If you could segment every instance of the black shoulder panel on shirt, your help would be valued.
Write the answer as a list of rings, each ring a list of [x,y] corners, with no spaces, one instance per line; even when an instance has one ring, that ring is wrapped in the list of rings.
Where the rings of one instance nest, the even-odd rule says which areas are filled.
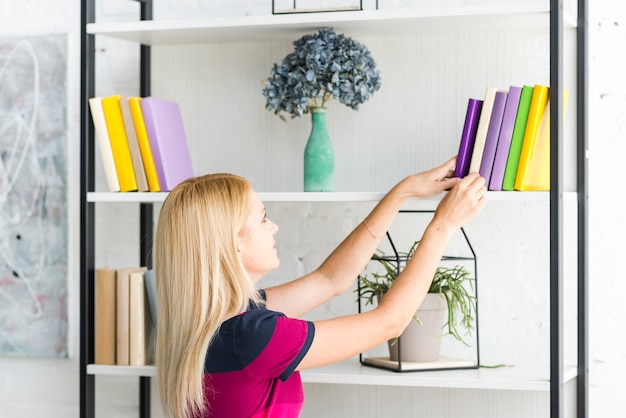
[[[244,368],[260,355],[270,341],[276,326],[277,318],[284,315],[261,307],[253,308],[223,323],[216,337],[209,348],[205,362],[205,373],[216,373],[240,370]]]

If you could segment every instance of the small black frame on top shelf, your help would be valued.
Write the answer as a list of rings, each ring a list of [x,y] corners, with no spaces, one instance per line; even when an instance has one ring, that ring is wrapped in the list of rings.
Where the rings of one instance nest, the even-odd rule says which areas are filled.
[[[391,360],[389,355],[385,357],[377,356],[369,356],[367,351],[359,354],[359,360],[362,365],[397,372],[411,372],[468,369],[480,368],[479,345],[478,313],[477,292],[477,256],[464,228],[460,228],[459,245],[466,247],[467,255],[444,255],[441,260],[442,266],[451,263],[467,263],[473,270],[473,284],[468,291],[474,299],[474,315],[471,344],[455,341],[460,346],[462,345],[465,356],[461,357],[455,356],[441,356],[438,360],[427,362],[412,362],[403,360],[402,351],[402,336],[398,337],[393,344],[397,345],[397,360]],[[371,261],[384,261],[393,265],[398,273],[402,270],[409,258],[406,253],[399,252],[397,243],[392,238],[392,233],[387,230],[386,235],[392,254],[386,255],[374,255]],[[364,291],[360,277],[357,281],[357,293],[358,313],[364,312]],[[401,210],[399,214],[434,214],[433,210]],[[454,336],[449,336],[450,340],[454,340]],[[471,356],[466,355],[471,350]]]
[[[286,14],[309,13],[334,12],[349,11],[359,11],[363,10],[363,5],[362,0],[343,0],[340,5],[330,7],[328,6],[323,6],[324,1],[316,1],[308,0],[304,1],[307,5],[303,7],[298,5],[297,0],[272,0],[272,14]]]

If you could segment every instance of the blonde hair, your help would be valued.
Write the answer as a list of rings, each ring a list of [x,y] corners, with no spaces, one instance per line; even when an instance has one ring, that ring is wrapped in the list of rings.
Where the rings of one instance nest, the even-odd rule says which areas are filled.
[[[236,239],[243,232],[249,209],[248,205],[251,186],[247,180],[231,174],[212,174],[186,180],[173,189],[165,200],[159,215],[154,246],[155,270],[158,304],[158,314],[155,361],[157,368],[157,387],[165,411],[173,417],[184,418],[201,415],[210,405],[204,397],[203,371],[207,350],[221,323],[230,317],[246,309],[250,301],[258,301],[258,294],[237,256]]]

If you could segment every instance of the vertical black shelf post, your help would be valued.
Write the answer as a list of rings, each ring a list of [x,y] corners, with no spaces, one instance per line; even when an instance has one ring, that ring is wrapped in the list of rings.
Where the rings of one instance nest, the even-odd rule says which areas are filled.
[[[551,397],[550,417],[555,418],[564,417],[564,398],[563,365],[564,357],[563,328],[564,319],[563,308],[563,180],[562,172],[563,162],[562,148],[563,80],[563,0],[550,0],[550,51],[551,119],[550,218],[550,359]],[[577,351],[576,414],[578,418],[586,418],[589,412],[588,399],[588,203],[588,160],[587,156],[588,142],[588,41],[587,0],[577,0],[576,53],[577,105],[576,150],[577,233],[578,242],[577,256]]]
[[[588,17],[587,0],[578,0],[577,45],[577,155],[577,196],[578,264],[578,285],[577,289],[578,303],[578,331],[577,362],[578,366],[577,379],[577,418],[585,418],[589,416],[588,393],[588,380],[589,376],[588,363],[588,242],[588,160],[587,156],[588,144]]]
[[[550,0],[550,7],[550,118],[550,229],[550,380],[551,391],[550,414],[551,418],[559,418],[563,417],[563,308],[563,206],[562,196],[563,188],[562,118],[563,70],[563,0]]]
[[[81,115],[80,130],[81,158],[80,167],[80,247],[80,347],[79,351],[80,395],[80,417],[95,417],[95,376],[87,374],[87,365],[94,362],[94,349],[93,345],[94,337],[94,258],[95,207],[93,203],[88,202],[87,193],[94,190],[95,182],[92,173],[94,165],[94,131],[90,119],[88,103],[88,99],[94,96],[94,69],[95,57],[94,36],[86,34],[86,25],[95,21],[94,0],[81,0],[81,96],[80,109]]]
[[[152,254],[154,215],[152,203],[140,203],[140,265],[152,268]],[[150,46],[141,44],[140,47],[140,72],[139,76],[140,84],[140,97],[146,97],[151,94],[151,62]],[[151,415],[151,378],[143,376],[139,378],[139,418],[149,418]],[[153,4],[152,0],[140,0],[140,20],[153,20]]]

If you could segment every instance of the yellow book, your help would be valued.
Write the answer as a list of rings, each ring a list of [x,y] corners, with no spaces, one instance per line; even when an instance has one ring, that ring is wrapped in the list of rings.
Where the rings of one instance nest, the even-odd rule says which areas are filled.
[[[549,87],[541,85],[535,85],[533,91],[522,145],[514,187],[515,190],[524,190],[527,174],[536,144],[537,135],[541,121],[549,99]]]
[[[112,150],[115,165],[120,187],[120,191],[125,192],[132,191],[136,191],[138,188],[133,166],[132,160],[120,104],[120,95],[113,96],[102,98],[102,105]]]
[[[548,100],[538,131],[534,149],[528,167],[526,171],[526,175],[522,182],[520,190],[529,191],[550,191],[550,100]],[[569,95],[569,90],[563,90],[563,119],[567,110]]]
[[[119,102],[125,127],[125,131],[131,155],[137,186],[137,192],[146,192],[150,190],[148,185],[144,167],[143,160],[140,150],[129,103],[128,98],[124,97],[121,97]]]
[[[149,140],[140,103],[141,99],[140,97],[132,97],[128,99],[128,101],[130,107],[141,154],[143,161],[144,168],[150,192],[160,192],[161,190],[154,162],[154,159]]]

